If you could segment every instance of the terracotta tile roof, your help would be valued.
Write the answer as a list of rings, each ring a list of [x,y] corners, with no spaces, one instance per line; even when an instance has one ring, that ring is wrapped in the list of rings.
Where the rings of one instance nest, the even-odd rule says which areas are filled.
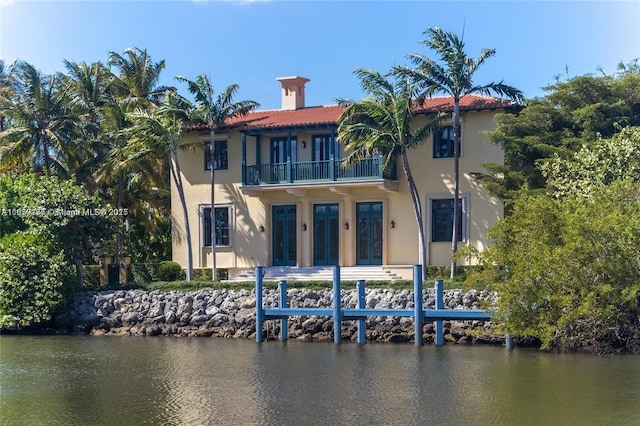
[[[243,117],[230,119],[227,123],[230,127],[248,131],[320,125],[335,125],[344,108],[336,105],[299,108],[295,110],[271,110],[257,111]],[[473,95],[467,95],[461,99],[460,109],[463,111],[493,109],[514,107],[516,105],[511,101],[493,97]],[[416,113],[434,113],[440,111],[448,112],[453,111],[453,97],[433,97],[425,100],[422,106],[416,109]],[[193,125],[192,129],[202,129],[202,127]]]
[[[243,130],[260,129],[270,129],[274,128],[319,125],[328,125],[336,123],[344,108],[337,105],[308,107],[295,110],[279,110],[257,111],[241,118],[234,118],[228,121],[229,126],[236,126]]]
[[[509,108],[515,106],[514,102],[505,99],[493,97],[476,95],[466,95],[460,99],[460,110],[464,111],[475,110],[495,109],[500,108]],[[416,109],[416,113],[424,113],[447,112],[453,111],[453,97],[432,97],[425,100],[422,106]]]

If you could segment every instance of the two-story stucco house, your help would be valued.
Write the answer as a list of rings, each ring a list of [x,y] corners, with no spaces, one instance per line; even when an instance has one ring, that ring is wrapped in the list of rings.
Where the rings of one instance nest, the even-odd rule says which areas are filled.
[[[277,78],[282,86],[282,109],[255,112],[241,119],[234,119],[225,133],[217,133],[215,139],[216,184],[215,189],[216,266],[228,269],[230,278],[259,266],[275,266],[374,265],[406,278],[411,278],[411,265],[419,262],[417,228],[407,183],[401,168],[390,174],[383,173],[379,157],[370,158],[358,165],[344,168],[340,162],[345,156],[344,146],[337,139],[337,120],[343,110],[339,105],[305,107],[305,84],[310,80],[300,77]],[[486,230],[503,217],[503,205],[474,181],[472,173],[482,171],[482,163],[503,163],[503,154],[499,147],[485,143],[484,131],[494,127],[494,115],[511,107],[511,102],[491,97],[467,96],[461,101],[462,129],[460,194],[462,205],[460,245],[471,244],[482,251],[487,245]],[[440,131],[411,153],[410,164],[423,203],[428,263],[450,265],[453,204],[453,131],[445,123]],[[190,132],[187,136],[189,142],[201,145],[201,149],[181,151],[179,156],[192,236],[194,267],[211,267],[210,166],[207,150],[210,134],[203,130]],[[172,187],[173,259],[186,267],[184,222],[177,191]],[[425,120],[436,111],[453,111],[452,98],[430,98],[416,112],[415,120]]]

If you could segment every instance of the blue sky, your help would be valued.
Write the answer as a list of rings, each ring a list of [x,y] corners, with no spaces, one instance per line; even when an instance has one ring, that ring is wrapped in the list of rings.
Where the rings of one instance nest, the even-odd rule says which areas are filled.
[[[197,0],[135,1],[55,1],[0,0],[0,56],[8,64],[19,58],[32,63],[44,73],[64,71],[63,59],[107,62],[109,50],[121,53],[128,47],[146,48],[153,59],[167,61],[161,84],[177,86],[186,96],[186,87],[173,79],[177,74],[192,78],[206,72],[219,90],[234,82],[241,86],[237,99],[255,99],[265,109],[280,108],[280,86],[275,77],[297,75],[310,78],[306,91],[307,105],[333,104],[337,97],[359,99],[363,96],[352,71],[357,67],[365,67],[384,72],[394,65],[407,64],[406,55],[413,52],[430,53],[419,43],[426,28],[435,26],[464,35],[468,55],[476,57],[483,48],[494,48],[498,51],[477,74],[477,83],[502,80],[521,89],[528,98],[544,95],[543,87],[553,82],[556,75],[564,77],[598,72],[598,67],[608,74],[615,73],[617,63],[640,57],[640,2],[516,1],[448,1],[213,1]]]

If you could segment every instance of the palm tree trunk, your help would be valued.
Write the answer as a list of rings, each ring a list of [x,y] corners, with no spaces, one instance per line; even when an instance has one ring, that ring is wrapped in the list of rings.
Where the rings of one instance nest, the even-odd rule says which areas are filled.
[[[120,265],[120,254],[123,243],[123,226],[121,222],[117,224],[116,234],[116,238],[114,250],[114,263],[119,269]],[[118,183],[116,205],[117,211],[120,211],[122,208],[122,199],[124,191],[124,171],[120,168],[119,175],[119,179]],[[118,216],[119,217],[125,218],[122,216]]]
[[[47,175],[50,175],[50,165],[51,161],[49,153],[49,146],[46,133],[43,136],[43,153],[44,167]]]
[[[210,131],[210,149],[209,153],[210,157],[211,181],[210,183],[211,187],[211,206],[210,213],[211,217],[210,221],[211,225],[211,243],[212,265],[212,280],[217,282],[216,261],[216,241],[215,205],[214,200],[215,202],[215,168],[214,164],[215,158],[215,132],[212,128]]]
[[[421,262],[423,279],[426,277],[426,269],[427,265],[424,229],[422,218],[422,211],[420,197],[414,180],[411,172],[406,151],[403,151],[402,156],[403,169],[409,186],[409,190],[413,204],[415,216],[418,228],[419,246],[419,261]]]
[[[454,256],[457,251],[458,237],[460,230],[458,229],[458,225],[460,213],[459,204],[459,168],[460,146],[460,128],[459,105],[459,96],[454,96],[454,126],[453,130],[454,132],[454,191],[453,212],[452,247],[452,256],[450,278],[453,279],[456,272],[456,260]]]
[[[188,215],[188,211],[181,177],[181,173],[176,150],[172,150],[171,154],[173,162],[170,166],[171,173],[179,195],[184,217],[186,239],[187,257],[186,280],[190,282],[193,278],[193,261],[191,239],[190,227]]]
[[[73,261],[74,264],[76,269],[76,273],[78,281],[78,288],[82,288],[84,277],[84,273],[82,263],[82,259],[79,258],[74,256]]]

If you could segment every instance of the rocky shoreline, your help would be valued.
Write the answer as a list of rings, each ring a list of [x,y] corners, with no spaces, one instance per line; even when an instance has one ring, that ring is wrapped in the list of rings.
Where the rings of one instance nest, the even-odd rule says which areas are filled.
[[[96,292],[85,292],[77,294],[65,313],[56,317],[54,323],[55,332],[74,334],[154,336],[195,336],[255,339],[255,290],[214,290],[208,288],[193,292],[169,292],[134,290],[116,290]],[[504,344],[504,337],[495,333],[495,324],[489,321],[444,321],[445,341],[463,343]],[[369,317],[367,321],[367,342],[412,342],[414,338],[413,319],[404,317]],[[289,338],[308,341],[333,341],[333,318],[309,316],[292,317],[288,324]],[[409,309],[413,307],[413,290],[366,289],[366,308],[386,308]],[[454,309],[479,309],[481,303],[486,302],[491,306],[496,300],[495,292],[446,290],[444,294],[444,307]],[[289,289],[288,294],[289,307],[332,307],[332,289],[319,290]],[[341,330],[343,340],[357,340],[357,323],[353,321],[344,321]],[[265,323],[264,337],[268,339],[279,338],[280,321],[269,321]],[[265,290],[263,297],[265,308],[278,307],[278,294],[276,290]],[[357,299],[356,290],[342,290],[341,298],[345,307],[355,307]],[[435,304],[434,289],[425,289],[423,299],[424,309],[433,308]],[[423,328],[423,338],[425,342],[433,342],[435,334],[433,323],[426,323]]]

